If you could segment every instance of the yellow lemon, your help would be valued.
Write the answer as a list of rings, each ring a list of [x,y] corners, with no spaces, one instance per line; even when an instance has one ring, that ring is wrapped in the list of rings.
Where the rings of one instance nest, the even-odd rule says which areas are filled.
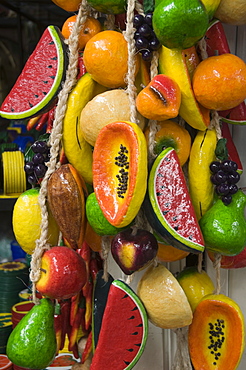
[[[38,200],[39,192],[39,188],[33,188],[26,191],[19,196],[14,206],[12,219],[13,229],[14,234],[17,241],[23,250],[28,254],[32,254],[36,246],[36,240],[40,237],[41,231],[41,208]],[[51,213],[49,213],[49,217],[48,242],[52,245],[57,245],[58,241],[59,234],[59,230],[57,225]]]

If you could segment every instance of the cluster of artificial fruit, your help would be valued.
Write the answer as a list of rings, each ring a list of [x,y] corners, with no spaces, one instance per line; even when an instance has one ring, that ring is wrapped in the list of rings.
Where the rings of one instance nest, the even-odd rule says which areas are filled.
[[[131,122],[132,110],[126,86],[126,75],[128,71],[128,46],[122,30],[105,30],[97,19],[88,16],[79,35],[78,79],[68,98],[62,130],[60,165],[48,179],[46,199],[49,213],[49,242],[52,247],[43,254],[37,289],[45,298],[42,302],[59,301],[61,312],[56,315],[55,322],[57,345],[50,345],[49,355],[45,356],[47,363],[37,363],[33,354],[31,363],[26,341],[15,348],[22,331],[29,323],[29,317],[10,339],[8,347],[9,354],[17,365],[40,369],[46,367],[57,351],[63,347],[65,334],[69,337],[69,348],[78,357],[78,339],[82,336],[88,338],[81,362],[93,353],[91,369],[102,369],[106,362],[108,370],[132,368],[143,352],[147,336],[147,317],[153,324],[163,328],[174,328],[193,325],[193,313],[202,297],[213,292],[213,284],[205,272],[187,271],[176,279],[161,263],[150,265],[156,257],[163,262],[182,259],[190,253],[202,253],[205,246],[209,252],[232,256],[242,251],[246,243],[244,209],[246,196],[240,191],[232,195],[233,201],[227,206],[219,199],[214,202],[214,192],[210,177],[209,164],[214,160],[217,142],[216,130],[209,127],[211,109],[231,110],[242,103],[245,96],[245,65],[241,59],[229,53],[200,62],[197,43],[210,30],[209,22],[220,2],[194,0],[189,2],[162,0],[156,2],[153,12],[153,28],[161,43],[158,74],[151,80],[149,66],[138,53],[133,53],[136,90],[137,123]],[[46,30],[15,85],[1,107],[1,116],[13,119],[31,119],[38,117],[57,103],[57,95],[65,78],[67,66],[67,45],[57,27],[50,26]],[[38,199],[39,190],[34,188],[21,195],[16,203],[13,215],[14,232],[19,244],[31,255],[41,234],[41,211]],[[126,284],[102,272],[102,262],[97,251],[104,252],[106,243],[114,259],[124,274],[130,275],[146,267],[135,294]],[[101,14],[123,14],[127,9],[127,0],[89,0],[88,5]],[[157,129],[153,139],[155,158],[148,168],[148,147],[151,143],[151,126],[147,127],[147,120],[156,120]],[[55,0],[57,4],[69,11],[77,11],[80,3],[76,0],[69,1]],[[221,330],[226,318],[221,314],[212,315],[212,330]],[[63,36],[68,39],[77,16],[68,18],[62,29]],[[138,228],[136,220],[142,212],[154,232]],[[229,97],[223,84],[226,79],[230,81],[234,95]],[[182,168],[188,163],[188,188]],[[25,363],[18,359],[21,348],[25,348]],[[226,338],[222,350],[232,343],[222,333],[218,339]],[[241,354],[241,343],[239,339],[239,348],[233,364],[237,363]],[[217,81],[217,75],[211,77],[211,69],[221,74],[221,81]],[[57,247],[59,231],[65,245]],[[32,341],[37,341],[34,328],[30,328]],[[177,122],[181,116],[187,124],[184,128]],[[193,360],[193,336],[191,328],[190,345]],[[53,329],[54,314],[52,310],[49,323]],[[208,360],[218,361],[218,344],[216,354]],[[59,261],[59,269],[54,269],[54,261]],[[36,86],[38,92],[34,94],[30,86]],[[28,122],[30,127],[36,124],[37,120]],[[34,352],[43,355],[38,346]],[[194,365],[198,370],[200,365],[194,359]],[[42,311],[42,303],[34,309]],[[206,322],[204,331],[210,332]],[[194,324],[201,320],[202,312]],[[223,364],[227,354],[223,351]],[[208,89],[208,80],[213,82]],[[37,221],[35,229],[32,220]],[[188,282],[191,275],[193,284]]]

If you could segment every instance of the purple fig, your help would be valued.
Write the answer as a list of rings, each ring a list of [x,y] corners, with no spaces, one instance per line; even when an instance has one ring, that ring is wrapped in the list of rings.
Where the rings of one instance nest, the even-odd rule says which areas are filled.
[[[139,229],[135,233],[130,227],[114,236],[111,243],[111,249],[112,255],[114,259],[121,269],[125,274],[130,275],[134,272],[139,270],[146,265],[152,260],[156,257],[158,248],[158,242],[153,234],[145,230]]]

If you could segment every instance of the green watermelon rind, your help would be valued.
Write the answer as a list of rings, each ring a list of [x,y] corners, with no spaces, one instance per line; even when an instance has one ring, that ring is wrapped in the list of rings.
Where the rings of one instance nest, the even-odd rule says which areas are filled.
[[[48,26],[46,30],[48,30],[50,34],[56,48],[56,54],[58,57],[57,71],[56,76],[52,85],[52,87],[44,98],[37,104],[31,108],[22,112],[7,112],[3,110],[0,110],[0,116],[9,119],[27,119],[39,114],[46,108],[50,105],[51,101],[58,93],[61,87],[61,84],[64,79],[66,62],[66,58],[64,50],[65,46],[62,40],[62,36],[59,30],[56,26]],[[13,89],[16,88],[14,84]],[[33,57],[31,55],[29,58]],[[25,66],[23,70],[24,72]]]
[[[150,171],[148,182],[148,191],[149,201],[155,216],[159,222],[159,227],[161,226],[164,230],[166,235],[167,234],[176,240],[179,244],[177,247],[181,249],[180,245],[185,246],[182,249],[195,253],[204,252],[204,246],[198,243],[191,241],[177,233],[169,224],[165,219],[162,214],[158,206],[158,203],[156,198],[155,185],[154,187],[155,181],[155,175],[159,166],[161,162],[170,152],[175,150],[170,147],[163,150],[159,155],[154,162],[152,167]]]
[[[136,364],[140,358],[144,350],[146,343],[148,335],[148,318],[145,307],[140,299],[132,289],[123,281],[118,279],[113,281],[112,284],[120,289],[130,296],[138,308],[142,320],[143,326],[143,336],[142,340],[141,345],[137,354],[134,358],[133,361],[123,370],[129,370],[133,368]]]

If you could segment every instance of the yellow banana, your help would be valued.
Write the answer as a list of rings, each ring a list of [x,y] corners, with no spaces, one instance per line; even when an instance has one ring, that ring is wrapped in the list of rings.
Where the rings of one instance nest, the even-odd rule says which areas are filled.
[[[76,85],[69,95],[66,113],[63,122],[63,136],[62,141],[63,147],[66,157],[71,165],[78,171],[85,181],[85,182],[92,185],[92,147],[85,141],[80,128],[80,114],[85,105],[96,95],[102,91],[98,83],[94,81],[89,73],[85,73],[78,81]]]
[[[203,216],[213,203],[214,191],[213,185],[210,179],[211,174],[209,166],[211,162],[215,160],[215,151],[217,142],[217,138],[215,129],[210,130],[208,129],[204,131],[198,131],[191,148],[188,170],[189,190],[191,198],[198,220]]]

